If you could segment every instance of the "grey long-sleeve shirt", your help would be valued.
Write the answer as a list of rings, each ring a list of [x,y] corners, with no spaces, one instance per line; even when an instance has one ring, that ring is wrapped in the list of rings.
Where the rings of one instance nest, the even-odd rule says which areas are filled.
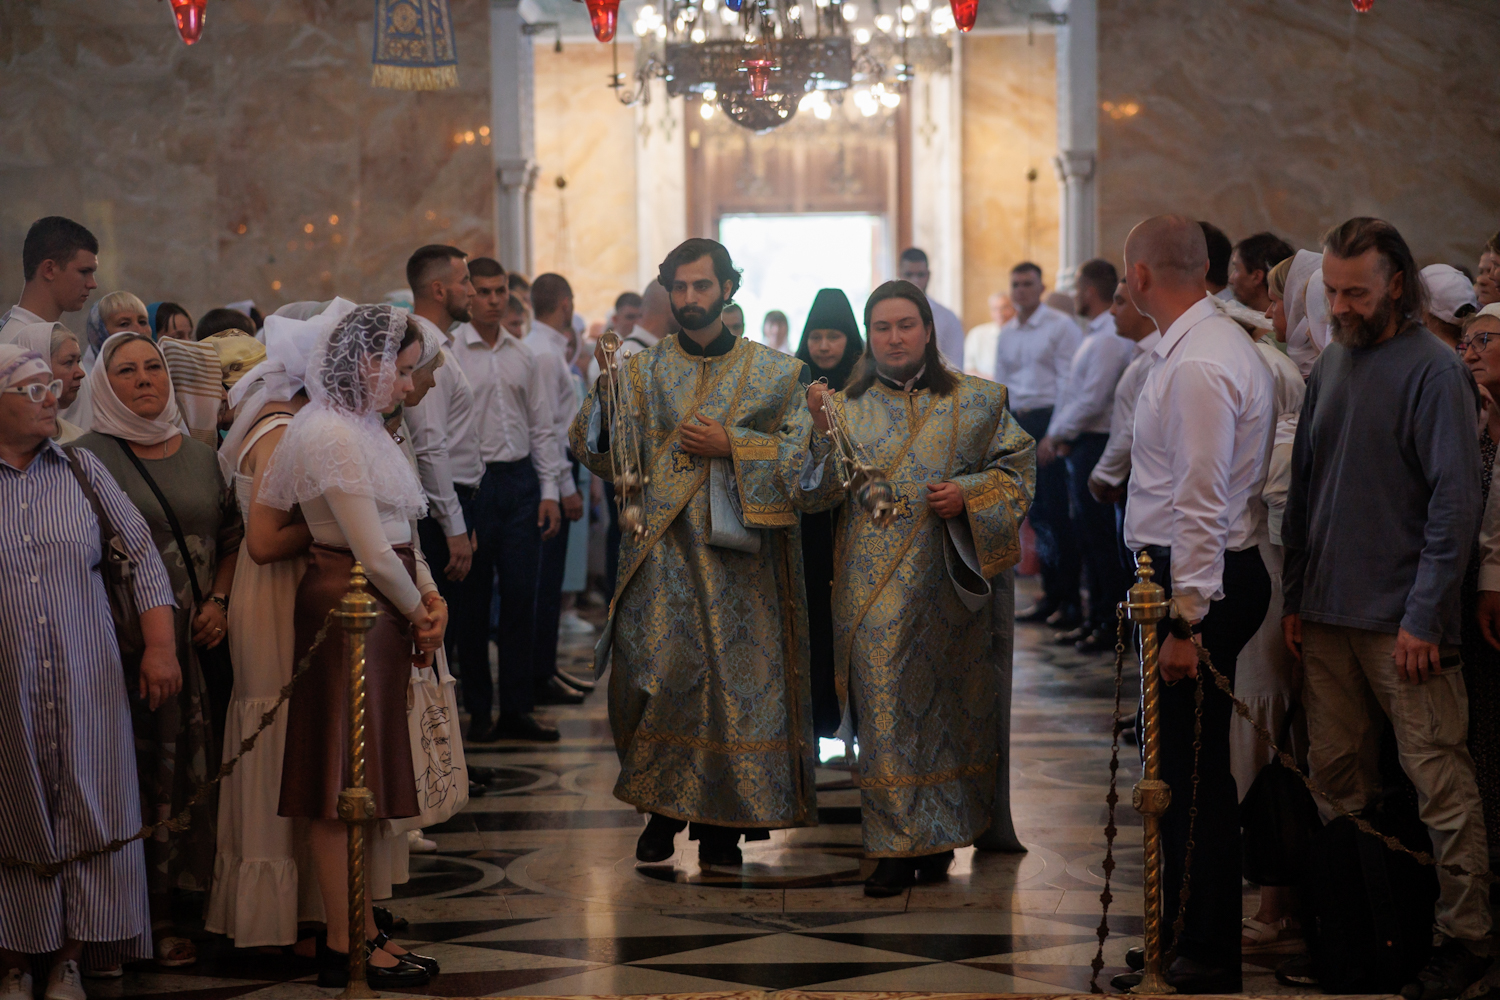
[[[1389,341],[1362,350],[1331,343],[1311,370],[1294,445],[1291,482],[1282,530],[1287,556],[1283,579],[1285,613],[1299,612],[1305,620],[1390,633],[1403,629],[1425,642],[1460,643],[1460,587],[1480,519],[1480,470],[1472,376],[1455,352],[1419,325],[1410,327]]]

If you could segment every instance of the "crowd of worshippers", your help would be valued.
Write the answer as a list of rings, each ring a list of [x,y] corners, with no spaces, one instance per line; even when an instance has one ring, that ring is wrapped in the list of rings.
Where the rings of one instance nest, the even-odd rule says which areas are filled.
[[[1340,809],[1270,778],[1268,732],[1330,797],[1439,859],[1417,959],[1397,985],[1410,1000],[1454,998],[1490,968],[1491,921],[1485,884],[1455,872],[1489,869],[1487,832],[1500,812],[1500,574],[1500,506],[1487,503],[1500,426],[1500,236],[1484,250],[1476,282],[1447,264],[1423,268],[1388,222],[1352,218],[1309,251],[1262,232],[1234,245],[1214,226],[1168,215],[1141,222],[1123,248],[1124,276],[1102,259],[1081,266],[1071,295],[1048,299],[1041,268],[1018,264],[993,324],[970,331],[927,294],[928,258],[913,248],[857,314],[839,289],[818,292],[794,355],[784,314],[768,314],[756,343],[732,301],[742,278],[722,245],[695,238],[674,249],[645,293],[619,295],[609,324],[622,340],[612,363],[574,314],[572,287],[556,273],[530,280],[452,246],[421,246],[405,263],[410,303],[296,302],[263,317],[247,302],[204,314],[116,290],[97,301],[80,336],[59,321],[90,303],[100,246],[86,227],[57,216],[35,222],[23,245],[24,293],[0,322],[0,575],[5,725],[0,771],[18,793],[0,821],[0,857],[64,866],[60,877],[8,866],[0,880],[0,1000],[30,995],[34,967],[52,1000],[79,1000],[85,976],[119,976],[125,963],[193,964],[192,919],[241,948],[281,948],[342,986],[350,947],[367,948],[372,986],[420,988],[439,964],[398,944],[400,918],[374,903],[406,877],[408,855],[473,794],[463,746],[560,739],[537,706],[579,703],[596,682],[557,669],[559,632],[595,633],[578,615],[598,578],[611,605],[595,654],[622,768],[614,794],[648,814],[635,857],[660,864],[685,830],[705,867],[741,864],[741,842],[816,822],[817,739],[837,735],[857,746],[866,895],[883,897],[945,877],[957,848],[1018,851],[1006,795],[1011,619],[1043,623],[1083,651],[1115,649],[1117,608],[1143,552],[1173,601],[1161,638],[1163,776],[1175,793],[1163,824],[1170,981],[1179,992],[1238,992],[1242,954],[1290,954],[1278,975],[1294,985],[1348,986],[1313,933],[1320,906],[1347,900],[1312,883]],[[367,784],[376,799],[364,929],[348,927],[345,832],[336,801],[347,780],[347,676],[341,641],[319,639],[360,563],[381,611],[367,643]],[[1012,569],[1033,552],[1042,596],[1016,613]],[[624,519],[619,428],[640,438]],[[98,856],[70,859],[184,813],[191,820]],[[887,477],[886,518],[876,517],[856,460]],[[1199,665],[1202,650],[1250,710],[1248,725]],[[199,792],[252,735],[255,747],[207,795]],[[1241,918],[1244,881],[1261,887],[1258,913]],[[1192,899],[1171,937],[1189,855]],[[262,722],[302,663],[290,700]]]

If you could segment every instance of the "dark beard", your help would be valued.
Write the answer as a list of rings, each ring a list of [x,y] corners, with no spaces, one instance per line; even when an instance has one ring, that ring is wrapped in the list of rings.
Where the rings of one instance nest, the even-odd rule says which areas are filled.
[[[707,309],[696,306],[687,306],[679,310],[674,304],[672,308],[672,314],[680,326],[685,330],[694,332],[704,330],[712,323],[719,318],[726,303],[725,299],[721,296]]]
[[[1367,318],[1353,312],[1341,317],[1333,315],[1330,330],[1333,339],[1345,348],[1361,349],[1373,346],[1385,332],[1394,310],[1394,304],[1390,298],[1382,298],[1373,315]]]
[[[877,364],[877,371],[882,377],[899,384],[903,384],[915,377],[926,363],[925,355],[900,369],[893,369],[886,366]]]
[[[466,305],[462,307],[455,307],[451,302],[445,302],[444,308],[447,313],[454,322],[464,323],[472,321],[472,313],[470,308]]]

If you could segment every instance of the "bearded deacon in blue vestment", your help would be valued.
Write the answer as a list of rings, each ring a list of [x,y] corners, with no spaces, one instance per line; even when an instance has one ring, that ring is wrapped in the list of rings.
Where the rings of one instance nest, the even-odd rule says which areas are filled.
[[[1001,720],[996,718],[997,669],[990,581],[1019,561],[1019,527],[1032,501],[1035,478],[1034,443],[1008,412],[1004,386],[945,368],[936,345],[932,315],[925,295],[911,283],[893,280],[875,289],[866,306],[867,349],[855,376],[841,393],[814,383],[807,398],[817,428],[826,433],[831,409],[858,450],[860,461],[881,471],[889,484],[895,517],[883,527],[865,507],[827,433],[814,434],[794,498],[808,512],[844,505],[837,532],[833,602],[836,685],[857,722],[863,842],[866,856],[880,860],[864,891],[871,896],[894,896],[921,878],[945,875],[955,848],[971,844],[991,823]]]
[[[633,427],[645,480],[641,498],[616,488],[620,504],[641,506],[642,533],[624,532],[609,620],[596,652],[596,672],[611,664],[608,714],[622,768],[614,794],[652,815],[637,845],[637,859],[652,863],[672,856],[675,835],[690,823],[704,864],[739,864],[739,837],[766,839],[771,829],[815,824],[815,742],[812,735],[805,600],[798,519],[789,490],[805,460],[812,419],[804,403],[801,360],[729,334],[719,314],[740,283],[726,250],[713,240],[693,239],[674,250],[659,269],[681,331],[619,362],[622,412],[613,415],[603,375],[590,392],[570,429],[572,451],[597,475],[615,482],[619,457],[611,458],[609,434]]]

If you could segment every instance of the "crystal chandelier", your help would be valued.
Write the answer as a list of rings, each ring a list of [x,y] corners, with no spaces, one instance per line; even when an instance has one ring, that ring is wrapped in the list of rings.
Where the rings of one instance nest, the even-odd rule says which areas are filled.
[[[628,76],[616,67],[610,85],[624,104],[648,101],[652,80],[663,79],[669,97],[698,94],[705,119],[719,111],[747,129],[762,132],[784,124],[800,110],[826,120],[847,95],[866,118],[898,106],[916,72],[945,71],[951,64],[951,48],[947,36],[955,27],[970,28],[978,0],[952,0],[954,7],[928,0],[871,0],[664,0],[642,7],[633,28],[639,38],[635,71]],[[955,18],[955,11],[966,16],[967,25]]]

